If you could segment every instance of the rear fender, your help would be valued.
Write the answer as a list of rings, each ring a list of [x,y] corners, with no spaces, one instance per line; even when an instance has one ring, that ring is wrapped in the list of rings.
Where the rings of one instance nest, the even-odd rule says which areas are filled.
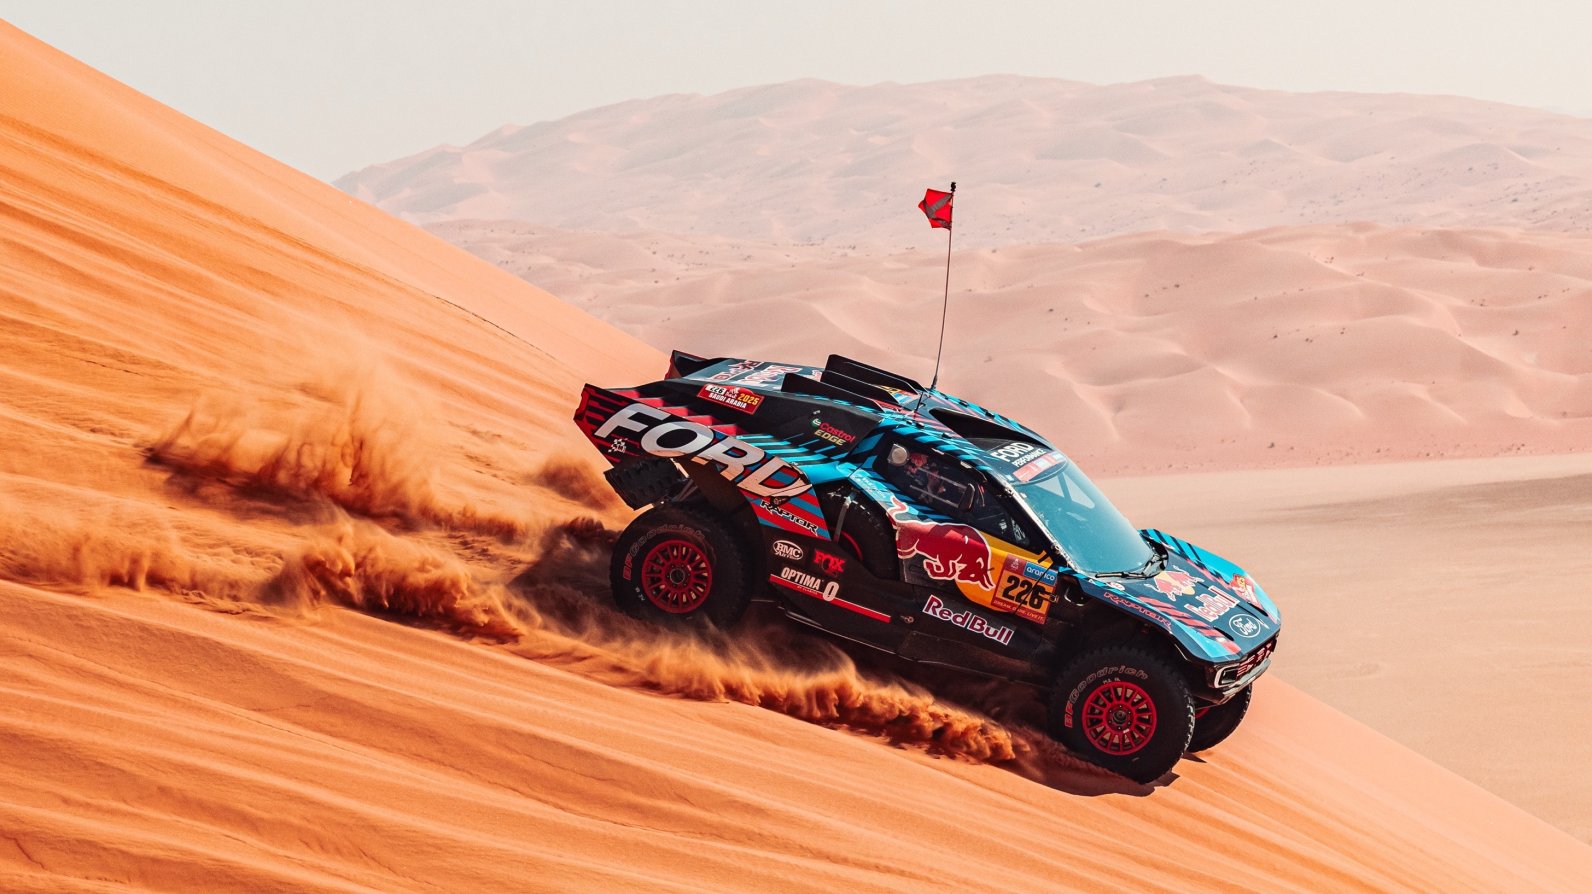
[[[663,501],[680,492],[687,479],[673,461],[657,457],[643,457],[624,462],[611,468],[604,473],[604,478],[619,497],[633,510]]]

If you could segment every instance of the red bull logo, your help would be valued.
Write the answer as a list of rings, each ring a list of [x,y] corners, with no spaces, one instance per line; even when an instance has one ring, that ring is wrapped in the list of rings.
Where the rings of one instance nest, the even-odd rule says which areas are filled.
[[[1195,578],[1189,573],[1177,570],[1166,570],[1157,575],[1152,581],[1153,586],[1162,593],[1169,596],[1192,595],[1195,591]]]
[[[934,580],[965,582],[986,590],[994,590],[994,583],[991,573],[991,552],[987,543],[977,530],[967,525],[935,522],[911,518],[905,505],[894,500],[889,515],[897,526],[898,557],[904,561],[917,557],[924,557],[923,572]]]
[[[1201,594],[1197,598],[1197,604],[1188,604],[1187,607],[1196,614],[1208,621],[1215,621],[1238,604],[1238,600],[1231,596],[1216,590]]]

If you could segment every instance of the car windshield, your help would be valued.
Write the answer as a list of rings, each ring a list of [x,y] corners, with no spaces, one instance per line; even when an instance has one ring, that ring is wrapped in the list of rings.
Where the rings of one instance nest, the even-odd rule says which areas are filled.
[[[1015,492],[1027,504],[1078,570],[1090,574],[1133,572],[1145,566],[1156,556],[1135,528],[1076,466],[1067,460],[1057,471],[1038,480],[1014,485]]]

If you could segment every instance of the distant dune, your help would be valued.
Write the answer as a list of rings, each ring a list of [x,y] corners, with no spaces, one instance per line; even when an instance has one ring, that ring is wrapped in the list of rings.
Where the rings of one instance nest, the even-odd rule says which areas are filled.
[[[967,247],[1080,241],[1151,230],[1243,231],[1280,226],[1364,221],[1413,226],[1533,228],[1585,233],[1592,225],[1592,120],[1458,97],[1338,93],[1297,94],[1216,84],[1195,76],[1104,86],[1046,79],[994,76],[957,81],[855,87],[810,80],[743,89],[710,96],[672,95],[628,102],[528,126],[506,126],[464,147],[442,147],[354,172],[336,181],[345,191],[413,222],[508,218],[557,228],[622,233],[644,230],[781,243],[880,244],[896,249],[943,244],[909,212],[923,188],[958,179],[958,242]]]
[[[1235,235],[1149,233],[1074,245],[1023,245],[957,253],[941,384],[1037,424],[1089,467],[1110,472],[1334,463],[1583,450],[1592,440],[1592,238],[1518,230],[1425,229],[1359,224],[1279,228]],[[926,251],[884,255],[829,246],[777,246],[721,238],[567,232],[516,222],[461,222],[432,225],[433,231],[659,347],[819,362],[834,350],[927,380],[932,373],[945,256]]]
[[[808,80],[707,96],[668,96],[628,102],[526,127],[505,127],[463,148],[443,147],[343,177],[339,187],[433,231],[661,349],[819,361],[832,350],[930,377],[945,241],[912,207],[924,187],[960,179],[945,385],[1037,422],[1095,469],[1118,472],[1574,451],[1592,445],[1592,143],[1592,120],[1454,97],[1261,91],[1184,78],[1102,86],[1015,76],[855,88]]]
[[[1592,849],[1269,677],[1245,731],[1157,787],[1135,787],[1079,766],[1017,723],[985,718],[914,685],[859,668],[830,645],[770,628],[739,648],[687,642],[628,624],[601,607],[605,542],[626,515],[605,493],[567,418],[580,380],[633,381],[656,372],[662,357],[632,338],[446,244],[174,113],[8,27],[0,25],[0,217],[0,444],[0,889],[19,892],[515,890],[605,891],[903,890],[1579,890],[1592,874]]]

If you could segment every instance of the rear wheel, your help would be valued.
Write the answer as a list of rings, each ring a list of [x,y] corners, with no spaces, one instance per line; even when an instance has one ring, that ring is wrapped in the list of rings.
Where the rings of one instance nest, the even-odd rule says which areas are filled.
[[[1252,685],[1245,687],[1223,704],[1196,711],[1194,731],[1187,749],[1188,753],[1197,753],[1213,747],[1223,741],[1235,731],[1246,714],[1252,698]]]
[[[1148,783],[1168,773],[1186,751],[1194,726],[1194,710],[1187,682],[1175,666],[1153,653],[1133,646],[1106,646],[1081,655],[1061,672],[1050,703],[1049,726],[1051,735],[1080,757],[1135,781]]]
[[[665,504],[652,509],[633,520],[616,541],[611,561],[610,578],[613,598],[620,609],[633,616],[666,623],[709,622],[722,627],[735,623],[745,610],[751,595],[746,551],[735,531],[706,509]]]

